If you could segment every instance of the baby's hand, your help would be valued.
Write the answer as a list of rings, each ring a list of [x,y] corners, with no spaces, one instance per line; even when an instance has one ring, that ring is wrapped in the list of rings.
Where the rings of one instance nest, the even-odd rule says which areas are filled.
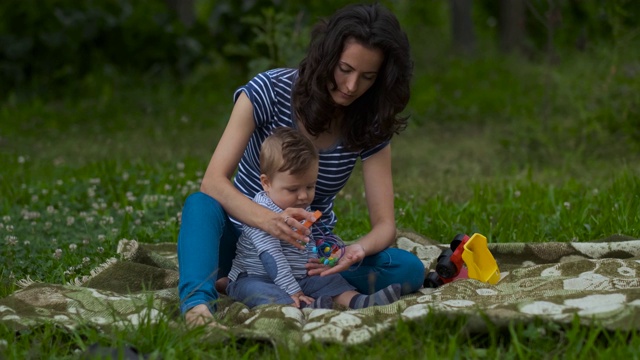
[[[303,302],[307,304],[308,305],[312,303],[313,303],[314,299],[310,297],[305,295],[302,291],[300,291],[290,296],[294,302],[294,306],[298,308],[301,308],[301,302]]]

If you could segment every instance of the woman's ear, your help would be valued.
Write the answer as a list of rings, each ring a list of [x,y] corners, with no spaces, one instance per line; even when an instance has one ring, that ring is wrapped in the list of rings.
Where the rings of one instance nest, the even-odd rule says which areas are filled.
[[[269,191],[271,187],[269,177],[265,174],[261,174],[260,177],[261,184],[264,191],[267,192]]]

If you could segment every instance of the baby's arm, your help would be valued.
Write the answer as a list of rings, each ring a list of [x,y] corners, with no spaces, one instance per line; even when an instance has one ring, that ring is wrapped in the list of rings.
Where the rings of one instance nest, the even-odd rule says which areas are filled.
[[[248,236],[251,240],[256,248],[259,257],[267,273],[276,285],[288,294],[292,295],[302,291],[297,281],[293,275],[291,268],[283,253],[281,241],[261,230],[256,228],[245,228]]]

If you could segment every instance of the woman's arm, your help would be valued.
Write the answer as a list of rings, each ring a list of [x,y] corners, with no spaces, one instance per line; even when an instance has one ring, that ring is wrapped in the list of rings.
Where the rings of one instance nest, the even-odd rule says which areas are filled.
[[[323,276],[347,270],[350,266],[359,262],[366,256],[378,253],[391,245],[395,239],[396,233],[394,198],[391,167],[391,153],[390,144],[363,162],[363,172],[365,188],[365,194],[371,225],[371,230],[356,242],[346,247],[344,255],[334,267],[328,269],[326,266],[319,264],[317,260],[312,260],[306,265],[309,275],[315,275],[319,274]]]
[[[396,233],[394,197],[391,164],[391,147],[388,145],[363,162],[363,173],[365,189],[365,194],[371,225],[371,231],[360,239],[355,243],[362,246],[367,256],[381,251],[392,245],[395,239]]]
[[[296,241],[308,241],[307,237],[294,232],[285,222],[286,216],[301,220],[305,219],[313,221],[312,214],[300,209],[287,209],[279,214],[255,203],[235,188],[232,183],[231,179],[238,165],[255,127],[253,115],[253,106],[246,94],[241,93],[236,101],[227,125],[213,154],[202,181],[200,190],[214,198],[218,201],[229,215],[250,226],[261,229],[279,239],[286,241],[299,248],[305,248]]]

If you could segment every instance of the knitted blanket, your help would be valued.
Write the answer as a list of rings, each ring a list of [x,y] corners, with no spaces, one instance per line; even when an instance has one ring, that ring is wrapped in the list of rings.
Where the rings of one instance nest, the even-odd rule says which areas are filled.
[[[376,335],[392,330],[399,320],[419,320],[432,312],[452,316],[465,315],[468,331],[485,332],[489,321],[492,326],[505,326],[511,322],[541,320],[569,324],[577,316],[582,324],[597,324],[608,329],[640,329],[640,241],[620,236],[614,236],[597,242],[545,243],[490,243],[489,248],[499,265],[502,279],[494,285],[471,279],[457,280],[434,289],[428,288],[402,298],[396,303],[359,310],[327,309],[297,309],[290,306],[272,305],[250,309],[223,296],[218,305],[217,320],[231,328],[237,336],[258,337],[295,347],[314,339],[321,341],[354,344],[366,342]],[[0,300],[0,321],[18,330],[49,322],[71,329],[81,326],[95,326],[106,331],[111,327],[129,327],[161,321],[179,322],[177,289],[178,275],[176,245],[172,243],[146,244],[122,239],[118,246],[119,259],[113,258],[94,270],[91,275],[63,285],[34,282],[27,279],[20,281],[21,289]],[[449,245],[434,243],[414,233],[400,233],[395,246],[415,253],[429,269],[434,269],[438,255]]]

